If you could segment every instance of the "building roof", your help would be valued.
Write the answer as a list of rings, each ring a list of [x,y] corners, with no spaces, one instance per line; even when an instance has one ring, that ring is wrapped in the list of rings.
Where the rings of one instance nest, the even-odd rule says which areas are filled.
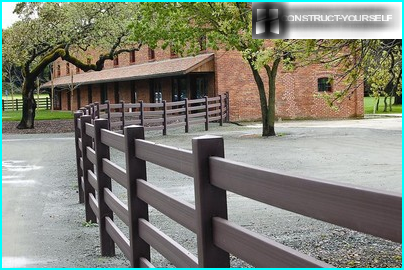
[[[117,68],[106,69],[101,71],[92,71],[84,73],[76,74],[73,77],[73,84],[75,85],[79,84],[82,85],[96,83],[114,82],[121,81],[136,80],[161,77],[183,75],[191,72],[214,58],[214,53],[208,53],[195,56],[165,60]],[[52,84],[56,87],[63,87],[71,84],[71,77],[69,76],[55,78]],[[51,82],[49,81],[41,86],[41,88],[51,88]]]

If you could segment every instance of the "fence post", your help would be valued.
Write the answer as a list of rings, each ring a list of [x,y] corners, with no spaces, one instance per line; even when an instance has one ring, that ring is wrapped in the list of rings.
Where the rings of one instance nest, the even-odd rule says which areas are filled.
[[[123,132],[125,125],[125,104],[123,100],[120,101],[122,106],[122,110],[121,114],[122,112],[121,120],[122,124],[122,128],[121,128]]]
[[[108,124],[107,129],[110,130],[111,130],[110,125],[111,127],[111,115],[110,102],[111,101],[107,100],[105,102],[107,106],[107,114]]]
[[[103,168],[102,161],[104,158],[109,159],[110,157],[110,151],[109,147],[101,142],[101,129],[108,129],[108,120],[104,119],[96,119],[94,122],[95,132],[95,136],[94,141],[96,156],[96,170],[98,189],[97,199],[98,203],[99,213],[99,224],[101,247],[101,256],[115,256],[115,245],[112,239],[109,235],[106,230],[105,222],[105,218],[108,217],[113,221],[113,212],[109,208],[105,202],[104,197],[104,188],[111,189],[111,179],[103,172]]]
[[[163,135],[166,135],[167,133],[167,107],[166,100],[163,100]]]
[[[205,108],[205,121],[206,119],[205,126],[205,131],[208,131],[209,125],[209,107],[208,96],[203,97],[205,98],[206,107]]]
[[[140,126],[132,126],[124,127],[125,149],[127,184],[128,210],[129,216],[129,227],[131,254],[130,259],[131,267],[140,267],[140,258],[143,257],[150,260],[150,246],[139,236],[138,221],[140,217],[148,221],[148,205],[137,197],[137,179],[142,179],[147,181],[146,162],[136,157],[136,150],[135,139],[144,139],[144,127]]]
[[[185,102],[185,106],[184,104],[185,108],[185,133],[188,133],[189,131],[189,111],[188,102],[188,98],[185,98],[184,100]]]
[[[6,100],[2,99],[2,111],[5,111],[5,101]]]
[[[226,92],[225,107],[226,105],[226,122],[229,122],[230,121],[230,117],[229,112],[230,114],[229,98],[229,92]]]
[[[144,105],[142,99],[140,102],[140,125],[143,126],[144,126]]]
[[[90,104],[91,110],[91,116],[94,121],[95,118],[95,107],[94,103],[92,103]]]
[[[94,104],[95,104],[97,110],[96,111],[96,115],[98,120],[100,117],[100,115],[99,102],[95,102]]]
[[[85,106],[86,110],[85,115],[91,115],[91,106],[89,105],[87,105]]]
[[[219,121],[220,126],[223,126],[223,98],[222,94],[219,95],[220,101],[220,123]]]
[[[19,107],[18,100],[18,99],[16,99],[16,109],[18,112],[18,105]]]
[[[79,202],[79,203],[83,203],[84,201],[84,195],[81,182],[81,179],[83,175],[83,172],[81,168],[81,159],[79,159],[83,156],[81,150],[80,152],[79,143],[79,138],[81,137],[81,133],[79,128],[78,121],[83,114],[83,113],[79,111],[75,113],[74,114],[74,123],[75,137],[76,157],[77,172],[78,182]]]
[[[209,157],[212,156],[224,157],[224,143],[222,137],[214,136],[201,136],[192,140],[192,146],[194,170],[195,200],[195,204],[197,224],[197,236],[198,258],[199,267],[203,268],[207,267],[224,268],[230,267],[230,263],[229,254],[225,251],[219,248],[213,244],[213,236],[212,217],[219,217],[227,219],[227,208],[226,191],[218,188],[210,184],[209,174]]]
[[[49,108],[49,99],[50,98],[46,97],[46,110],[50,109]]]
[[[82,151],[82,155],[83,163],[82,174],[84,186],[83,188],[85,208],[86,218],[86,222],[92,221],[90,222],[96,223],[97,221],[96,216],[89,204],[89,194],[92,193],[95,197],[95,190],[91,185],[88,180],[88,171],[94,169],[93,165],[87,156],[87,147],[92,147],[92,137],[86,134],[86,123],[91,123],[92,118],[89,114],[81,117],[81,129]]]

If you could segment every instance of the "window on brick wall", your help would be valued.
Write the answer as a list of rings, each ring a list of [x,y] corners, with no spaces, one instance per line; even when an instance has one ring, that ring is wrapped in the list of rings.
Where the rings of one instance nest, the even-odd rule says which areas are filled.
[[[136,86],[135,81],[131,81],[130,83],[131,95],[131,101],[132,103],[136,103],[137,101],[137,97]]]
[[[130,51],[130,63],[135,63],[136,61],[136,55],[135,50],[131,50],[133,51]]]
[[[61,76],[61,69],[60,65],[57,65],[56,76],[59,77]]]
[[[101,104],[105,104],[108,99],[107,85],[106,83],[102,83],[100,86],[101,90],[100,95],[101,100]]]
[[[78,67],[76,67],[76,74],[79,74],[80,72],[80,68]]]
[[[90,83],[88,86],[88,104],[92,103],[93,102],[92,91],[92,86]]]
[[[115,55],[113,59],[113,62],[114,66],[119,66],[119,60],[118,55]]]
[[[115,82],[114,85],[114,100],[116,104],[120,102],[120,97],[119,86],[119,82]]]
[[[70,63],[66,63],[66,75],[70,75]]]
[[[327,77],[320,77],[322,78],[318,78],[318,91],[321,92],[332,91],[332,86],[331,82],[332,82],[331,78]]]
[[[150,48],[148,50],[148,57],[149,61],[155,60],[155,50]]]
[[[161,81],[158,79],[151,79],[150,82],[150,101],[153,103],[161,103],[163,99],[162,98],[162,90]]]

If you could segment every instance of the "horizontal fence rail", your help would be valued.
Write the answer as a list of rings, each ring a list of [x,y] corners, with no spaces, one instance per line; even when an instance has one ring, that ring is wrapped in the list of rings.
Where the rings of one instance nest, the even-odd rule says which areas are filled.
[[[215,97],[207,97],[199,99],[191,100],[186,99],[181,101],[171,102],[164,101],[160,103],[146,103],[142,101],[138,103],[122,103],[112,104],[107,100],[105,104],[93,103],[80,108],[84,115],[90,115],[92,120],[99,119],[108,119],[108,129],[117,132],[121,132],[125,126],[134,125],[140,125],[144,126],[145,130],[161,130],[165,136],[169,128],[179,127],[183,127],[186,133],[189,132],[190,125],[205,124],[205,130],[209,130],[209,123],[216,122],[222,126],[223,122],[229,121],[229,103],[228,93]]]
[[[75,115],[77,165],[79,189],[79,200],[85,204],[86,221],[99,222],[101,255],[110,256],[115,255],[115,244],[129,260],[131,267],[153,267],[150,252],[151,247],[165,257],[176,267],[230,267],[230,253],[255,267],[333,267],[333,266],[281,244],[262,235],[229,221],[227,217],[227,191],[273,206],[364,233],[401,243],[402,198],[400,194],[384,192],[338,183],[294,176],[225,159],[223,138],[215,136],[204,136],[192,139],[192,151],[183,150],[146,141],[144,137],[145,126],[126,126],[122,135],[109,130],[109,121],[105,119],[94,119],[91,114],[85,115],[78,111]],[[176,197],[147,181],[146,166],[147,161],[194,178],[195,204],[191,204]],[[148,206],[153,207],[163,214],[196,234],[197,257],[148,221]],[[125,153],[125,167],[122,168],[110,160],[110,147]],[[114,180],[127,190],[127,200],[122,202],[112,191],[111,184]],[[129,233],[127,237],[119,226],[126,226]],[[122,225],[115,224],[114,217],[123,221]]]
[[[23,106],[23,99],[19,99],[7,100],[2,99],[2,111],[12,111],[17,110],[15,111],[22,110]],[[51,108],[51,99],[48,97],[44,98],[35,99],[37,107],[37,109],[41,109],[50,110]]]

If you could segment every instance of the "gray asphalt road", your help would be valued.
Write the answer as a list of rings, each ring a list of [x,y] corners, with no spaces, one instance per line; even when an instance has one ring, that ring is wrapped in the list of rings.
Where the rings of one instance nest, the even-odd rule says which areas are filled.
[[[82,205],[78,205],[77,184],[75,180],[74,139],[71,134],[59,134],[43,135],[11,135],[3,136],[2,145],[2,267],[82,267],[97,266],[101,267],[124,266],[115,261],[119,259],[106,260],[97,255],[98,241],[97,235],[98,227],[83,227],[84,215]]]
[[[53,134],[49,135],[3,135],[2,158],[2,267],[127,267],[128,263],[119,251],[116,258],[103,258],[99,256],[98,228],[84,224],[84,207],[78,204],[74,152],[74,139],[72,134]],[[224,136],[226,157],[230,159],[294,174],[350,183],[377,189],[401,193],[402,163],[402,133],[401,118],[340,121],[316,121],[282,122],[277,125],[277,132],[282,135],[274,138],[259,138],[260,128],[254,125],[243,127],[227,124],[221,128],[214,125],[208,133]],[[340,233],[334,228],[293,214],[268,207],[229,193],[229,218],[245,227],[265,234],[283,243],[304,251],[314,245],[312,241],[326,238],[331,234]],[[152,165],[148,167],[149,181],[186,200],[193,202],[193,189],[189,179]],[[193,128],[191,133],[184,135],[181,130],[169,131],[169,136],[163,137],[155,133],[145,134],[149,140],[190,150],[192,137],[206,134],[201,128]],[[193,252],[192,233],[182,231],[151,208],[151,220],[168,234]],[[375,243],[391,257],[401,254],[401,247],[369,238],[359,240],[358,245],[365,246],[362,241],[368,241],[372,247]],[[168,266],[167,262],[155,255],[155,266]],[[122,164],[122,155],[113,153],[115,161]],[[375,257],[373,253],[368,254],[364,252],[362,258]],[[234,259],[233,266],[245,266]],[[325,258],[334,257],[336,253],[325,254]],[[126,193],[116,190],[120,198]]]

